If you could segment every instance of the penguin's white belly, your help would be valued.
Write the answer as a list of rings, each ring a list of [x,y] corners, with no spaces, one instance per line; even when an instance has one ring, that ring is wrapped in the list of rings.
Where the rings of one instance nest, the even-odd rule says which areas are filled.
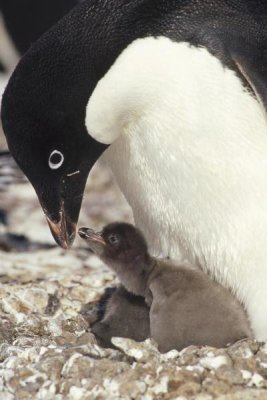
[[[143,231],[154,254],[174,258],[185,258],[207,270],[220,281],[236,290],[240,283],[239,269],[252,262],[260,262],[256,267],[267,269],[267,132],[258,148],[255,144],[233,134],[207,138],[200,130],[199,135],[185,135],[183,141],[175,135],[175,123],[172,130],[170,125],[151,130],[142,120],[142,135],[136,127],[125,136],[120,137],[105,154],[105,160],[111,167],[121,188],[133,210],[136,223]],[[266,264],[261,262],[266,258]]]
[[[89,131],[95,138],[112,143],[104,155],[104,159],[112,169],[122,190],[133,209],[136,223],[143,231],[154,253],[173,258],[184,257],[208,272],[219,281],[232,290],[246,304],[256,336],[260,339],[267,337],[267,314],[264,322],[257,307],[259,300],[266,311],[267,303],[267,287],[263,280],[267,281],[267,123],[265,114],[261,106],[244,88],[234,72],[224,68],[219,61],[204,49],[193,49],[184,43],[174,43],[165,38],[157,39],[149,38],[135,42],[123,53],[97,87],[88,104],[86,123]],[[137,54],[142,61],[136,64]],[[101,109],[102,120],[97,113]]]

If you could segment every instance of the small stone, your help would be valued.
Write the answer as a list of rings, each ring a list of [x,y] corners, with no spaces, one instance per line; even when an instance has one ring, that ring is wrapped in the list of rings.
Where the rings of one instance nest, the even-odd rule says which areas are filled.
[[[86,389],[80,387],[74,386],[73,385],[70,389],[68,397],[73,400],[81,400],[85,398],[87,391]]]
[[[84,318],[81,315],[77,315],[76,318],[69,319],[64,321],[62,321],[62,329],[64,330],[72,333],[85,331],[88,327],[88,325]]]
[[[153,391],[156,395],[168,393],[168,387],[169,377],[167,376],[162,376],[156,383],[153,387]]]
[[[74,378],[79,379],[89,377],[91,373],[92,365],[92,361],[87,357],[83,356],[80,354],[74,354],[64,365],[62,369],[62,376],[65,378]]]
[[[77,378],[70,378],[64,379],[66,378],[62,377],[59,384],[59,390],[58,390],[61,395],[62,395],[64,400],[65,400],[70,392],[71,388],[71,387],[75,387],[77,384]]]
[[[199,348],[196,346],[189,346],[181,351],[180,353],[180,357],[178,361],[179,365],[181,366],[190,365],[194,365],[198,363],[199,359],[198,352],[199,352]]]
[[[49,294],[48,297],[48,301],[44,312],[45,314],[50,316],[54,315],[59,308],[60,306],[60,301],[56,294]]]
[[[266,379],[267,379],[267,353],[263,352],[265,351],[260,350],[257,354],[256,358],[257,372],[261,375]]]
[[[51,381],[57,382],[60,379],[61,375],[61,371],[65,362],[65,360],[64,356],[56,356],[52,357],[48,357],[41,360],[36,366],[37,369],[41,372],[45,373]]]
[[[215,370],[219,368],[224,365],[228,365],[232,363],[226,355],[220,355],[216,356],[212,354],[212,355],[205,357],[200,359],[200,365],[210,370]]]
[[[97,344],[96,338],[95,337],[92,333],[88,332],[87,332],[85,333],[84,333],[80,336],[77,339],[77,345],[96,344]]]
[[[0,400],[15,400],[15,395],[11,393],[6,391],[2,391],[0,394]]]
[[[0,343],[6,342],[11,344],[15,335],[15,325],[10,321],[6,318],[4,318],[2,317],[0,321]]]
[[[250,371],[246,370],[240,370],[241,373],[244,381],[248,382],[251,378],[252,377],[252,373]]]
[[[199,383],[200,380],[197,375],[192,372],[185,369],[184,369],[171,373],[170,376],[168,386],[168,391],[170,392],[175,391],[183,385],[188,382],[194,382]]]
[[[18,335],[28,336],[37,335],[42,336],[47,334],[48,329],[47,326],[47,321],[43,320],[42,320],[40,316],[36,314],[31,314],[27,315],[27,318],[24,318],[23,322],[17,325],[16,329],[15,327],[16,333]]]
[[[54,338],[55,341],[57,345],[61,346],[68,345],[76,345],[77,343],[77,336],[73,333],[67,332],[69,331],[63,331],[61,335]]]
[[[230,386],[224,382],[220,381],[216,379],[212,378],[209,377],[204,380],[202,384],[203,389],[210,395],[215,397],[220,395],[223,394],[229,393],[230,389]]]
[[[177,358],[181,356],[180,355],[179,351],[175,350],[172,350],[164,354],[161,354],[161,361],[165,361],[179,359]]]
[[[37,400],[63,400],[63,398],[61,395],[57,394],[56,395],[57,388],[56,384],[51,382],[52,381],[46,381],[42,387],[41,387],[36,396]]]
[[[114,398],[118,397],[119,393],[119,386],[117,381],[113,379],[108,378],[104,378],[103,381],[103,386],[105,390],[106,390],[110,397],[110,398]]]
[[[138,362],[159,361],[160,357],[160,354],[152,341],[148,339],[144,342],[135,342],[134,340],[122,338],[112,338],[112,344],[113,344],[124,352],[124,353],[133,358]]]
[[[19,290],[16,294],[16,297],[22,301],[29,310],[36,312],[44,312],[45,309],[48,301],[48,296],[47,292],[43,289],[35,287],[30,288]]]
[[[264,378],[260,375],[258,373],[254,373],[251,378],[250,383],[249,381],[248,386],[255,386],[259,388],[263,386],[264,380]]]
[[[243,376],[241,372],[239,370],[225,366],[223,366],[217,369],[216,368],[215,374],[218,379],[230,385],[242,385],[244,382]]]
[[[250,343],[252,342],[246,341],[239,341],[228,348],[227,351],[230,356],[236,358],[236,357],[239,358],[247,359],[253,357],[253,353],[250,347]]]
[[[119,385],[119,389],[120,395],[125,397],[126,399],[129,394],[130,394],[133,399],[135,399],[139,396],[144,394],[146,391],[147,387],[146,383],[138,380],[139,377],[135,377],[135,379],[129,379],[125,380]]]
[[[94,301],[96,297],[96,291],[90,288],[79,285],[71,288],[68,296],[73,300],[76,300],[82,303],[87,303],[91,301]]]
[[[3,311],[9,314],[13,317],[14,317],[15,322],[18,323],[22,322],[25,318],[25,313],[29,313],[30,309],[14,295],[2,299],[1,303]]]
[[[179,387],[179,388],[176,392],[177,395],[179,396],[183,396],[186,398],[193,396],[194,396],[200,392],[201,390],[201,386],[199,383],[193,382],[187,382],[185,383]]]

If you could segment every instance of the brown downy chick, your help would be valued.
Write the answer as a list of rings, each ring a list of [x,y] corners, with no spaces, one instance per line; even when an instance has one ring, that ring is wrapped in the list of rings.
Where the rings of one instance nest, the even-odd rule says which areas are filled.
[[[111,223],[104,228],[102,232],[97,232],[91,229],[85,228],[79,229],[79,234],[81,238],[85,239],[90,249],[104,261],[117,275],[123,286],[130,292],[136,295],[145,297],[145,293],[147,289],[147,279],[149,275],[150,269],[156,260],[149,256],[146,242],[141,232],[131,224],[121,223]]]
[[[174,349],[181,349],[190,345],[208,345],[218,347],[223,347],[240,339],[251,336],[251,330],[244,309],[236,299],[227,290],[200,271],[187,266],[177,265],[171,261],[157,259],[149,255],[146,242],[141,232],[132,225],[123,223],[114,223],[106,226],[101,233],[82,227],[79,231],[80,236],[85,239],[90,249],[102,259],[109,267],[115,271],[123,286],[133,294],[143,296],[150,307],[150,327],[151,337],[158,343],[160,352],[164,352]]]

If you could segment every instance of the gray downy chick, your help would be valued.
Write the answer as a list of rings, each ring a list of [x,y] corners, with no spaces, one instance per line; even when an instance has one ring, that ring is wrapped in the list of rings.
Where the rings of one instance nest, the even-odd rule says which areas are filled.
[[[129,292],[144,297],[150,309],[150,335],[158,344],[160,352],[166,352],[172,349],[182,349],[190,345],[207,345],[217,347],[223,347],[240,339],[252,336],[248,320],[244,309],[234,296],[219,284],[213,281],[201,271],[166,260],[157,259],[149,255],[146,242],[141,232],[132,225],[123,223],[114,223],[106,226],[102,232],[96,232],[92,229],[82,228],[79,231],[80,236],[85,239],[90,249],[96,254],[116,273],[122,284]]]
[[[130,338],[136,341],[143,341],[150,336],[149,308],[145,302],[144,298],[140,296],[136,296],[129,292],[123,287],[121,286],[109,292],[103,296],[99,303],[99,318],[97,322],[93,324],[91,330],[95,335],[99,344],[104,347],[114,347],[111,342],[111,337],[119,337]]]

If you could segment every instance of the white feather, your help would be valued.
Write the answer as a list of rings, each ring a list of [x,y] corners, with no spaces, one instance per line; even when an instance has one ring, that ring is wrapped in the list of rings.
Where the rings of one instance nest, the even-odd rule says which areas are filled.
[[[133,210],[136,223],[143,231],[154,254],[176,258],[182,257],[199,266],[232,291],[245,304],[257,339],[267,339],[267,124],[266,115],[257,100],[245,90],[236,74],[222,65],[220,61],[203,48],[190,47],[187,43],[175,43],[164,37],[137,39],[123,52],[109,71],[98,84],[87,105],[86,125],[89,133],[97,140],[111,145],[102,158],[112,169],[121,188]]]

